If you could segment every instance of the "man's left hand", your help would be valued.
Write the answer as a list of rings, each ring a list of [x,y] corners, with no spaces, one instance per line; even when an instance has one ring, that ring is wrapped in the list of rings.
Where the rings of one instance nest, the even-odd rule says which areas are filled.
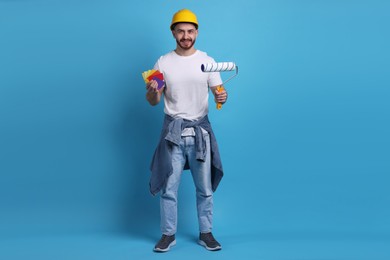
[[[227,100],[227,95],[228,97],[227,91],[224,89],[220,91],[219,92],[216,88],[215,92],[214,97],[215,95],[215,102],[218,103],[224,104]]]

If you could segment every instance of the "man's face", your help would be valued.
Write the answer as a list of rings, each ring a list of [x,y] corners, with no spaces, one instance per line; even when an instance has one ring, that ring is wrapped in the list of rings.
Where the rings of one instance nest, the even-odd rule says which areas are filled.
[[[198,31],[194,25],[190,23],[178,23],[172,32],[174,37],[175,38],[177,43],[182,49],[187,50],[191,49],[195,43],[197,35],[198,35]]]

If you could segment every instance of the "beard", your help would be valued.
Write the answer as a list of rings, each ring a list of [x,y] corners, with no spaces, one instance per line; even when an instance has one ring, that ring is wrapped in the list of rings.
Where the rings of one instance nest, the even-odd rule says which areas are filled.
[[[179,46],[183,49],[185,50],[189,50],[190,49],[194,46],[196,39],[192,40],[193,39],[188,39],[186,40],[182,39],[179,41],[180,40],[176,40],[176,41],[178,45]],[[192,41],[191,42],[190,45],[186,45],[186,43],[184,43],[188,40]]]

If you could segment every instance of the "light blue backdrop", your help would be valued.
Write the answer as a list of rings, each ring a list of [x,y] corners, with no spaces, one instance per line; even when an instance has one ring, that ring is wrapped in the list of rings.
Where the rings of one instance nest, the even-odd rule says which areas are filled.
[[[158,139],[163,115],[163,106],[150,107],[145,100],[145,91],[141,73],[152,67],[157,58],[176,47],[168,27],[172,14],[182,8],[189,8],[197,14],[200,23],[197,47],[220,61],[234,61],[240,68],[239,75],[226,85],[229,92],[229,101],[220,112],[211,104],[210,115],[219,143],[226,174],[215,196],[215,232],[233,236],[267,237],[280,234],[292,237],[336,237],[389,238],[390,230],[390,162],[390,102],[389,1],[150,1],[101,0],[95,1],[46,1],[0,0],[0,236],[12,236],[66,234],[89,232],[117,232],[124,235],[153,240],[159,236],[158,198],[150,195],[148,189],[150,159]],[[197,234],[194,189],[190,175],[186,174],[180,188],[179,234]],[[224,73],[225,79],[232,74]]]

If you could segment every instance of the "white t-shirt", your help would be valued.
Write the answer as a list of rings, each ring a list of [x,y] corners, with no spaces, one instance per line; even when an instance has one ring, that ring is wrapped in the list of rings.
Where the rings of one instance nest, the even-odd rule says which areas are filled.
[[[205,63],[215,63],[214,59],[210,57],[204,52],[196,50],[196,52],[189,56],[180,56],[174,51],[171,52],[159,58],[154,67],[156,69],[163,73],[166,84],[164,91],[164,112],[174,118],[181,118],[189,120],[197,120],[208,114],[208,109],[209,87],[213,87],[223,84],[219,72],[201,72],[201,65]]]

